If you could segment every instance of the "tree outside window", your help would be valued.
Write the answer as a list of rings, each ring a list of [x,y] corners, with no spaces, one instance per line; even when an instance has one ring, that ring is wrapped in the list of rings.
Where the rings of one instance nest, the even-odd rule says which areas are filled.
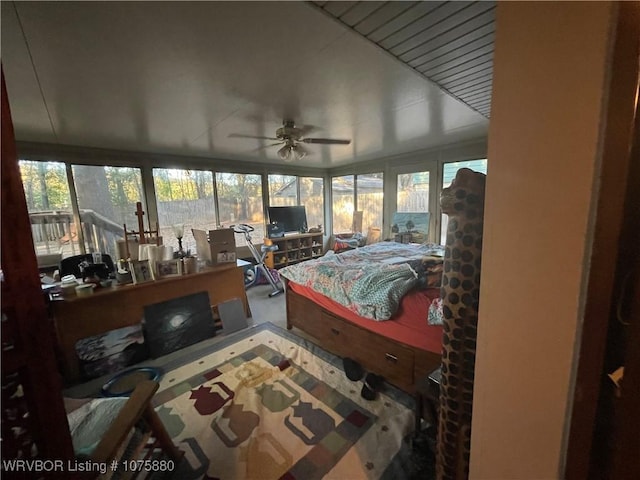
[[[27,206],[32,226],[32,236],[35,252],[38,257],[50,255],[62,258],[80,253],[77,230],[74,222],[65,164],[60,162],[41,162],[20,160],[19,163]]]
[[[241,174],[216,172],[216,180],[218,197],[219,217],[220,224],[225,227],[242,223],[253,226],[255,230],[252,234],[252,242],[261,243],[265,234],[261,176],[256,174]],[[244,235],[235,234],[236,243],[239,247],[247,244]]]
[[[140,168],[124,167],[79,165],[73,165],[72,170],[85,242],[86,251],[90,252],[97,251],[109,254],[117,259],[116,241],[124,238],[124,225],[130,230],[138,230],[138,218],[136,214],[136,203],[140,202],[145,205]],[[144,216],[145,231],[149,229],[148,216]]]
[[[183,249],[195,254],[195,241],[190,229],[195,229],[208,231],[216,228],[216,222],[213,183],[213,173],[209,171],[174,169],[153,169],[153,176],[156,196],[159,225],[164,244],[173,246],[175,252],[178,248],[178,243],[172,227],[179,224],[183,225]]]

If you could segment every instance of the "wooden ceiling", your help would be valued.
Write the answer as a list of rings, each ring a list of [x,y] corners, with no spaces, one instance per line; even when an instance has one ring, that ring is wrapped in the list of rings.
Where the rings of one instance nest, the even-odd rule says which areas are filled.
[[[490,107],[493,67],[493,53],[495,34],[495,1],[456,1],[452,2],[396,1],[381,2],[377,1],[343,2],[314,1],[320,8],[388,52],[485,116],[490,117]]]
[[[310,127],[312,137],[351,138],[351,145],[305,145],[310,154],[298,162],[299,166],[325,168],[383,158],[486,137],[489,120],[494,3],[487,2],[1,2],[2,59],[17,139],[23,141],[264,163],[281,164],[271,140],[232,137],[236,134],[272,137],[285,118]]]

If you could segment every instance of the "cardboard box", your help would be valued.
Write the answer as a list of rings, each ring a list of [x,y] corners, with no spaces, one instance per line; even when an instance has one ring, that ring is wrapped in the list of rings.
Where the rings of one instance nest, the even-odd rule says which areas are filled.
[[[204,231],[192,229],[192,232],[196,241],[197,254],[199,258],[206,261],[207,265],[212,266],[236,262],[236,248],[235,237],[233,229],[229,228],[225,229],[210,230],[207,235]]]
[[[236,238],[232,228],[221,228],[217,230],[209,230],[209,234],[207,239],[208,243],[208,248],[198,248],[198,256],[207,262],[207,265],[215,266],[230,263],[236,263]],[[196,238],[196,246],[198,243],[202,244],[202,235],[198,235],[199,238]]]
[[[203,261],[209,265],[211,261],[211,254],[208,241],[208,235],[206,231],[197,229],[191,229],[196,245],[196,254],[198,259]]]
[[[212,265],[227,263],[236,263],[236,250],[235,235],[233,229],[227,228],[228,229],[209,230],[209,241]]]

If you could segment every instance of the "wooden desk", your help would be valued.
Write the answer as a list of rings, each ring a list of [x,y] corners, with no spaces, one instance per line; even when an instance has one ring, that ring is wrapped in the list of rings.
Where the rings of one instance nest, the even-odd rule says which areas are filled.
[[[208,293],[212,306],[237,297],[242,300],[247,317],[251,316],[244,285],[244,276],[243,269],[234,265],[213,268],[202,272],[176,277],[172,277],[142,284],[117,286],[96,290],[93,295],[52,302],[52,308],[57,338],[63,361],[63,376],[69,384],[77,383],[80,379],[79,362],[74,346],[78,340],[120,328],[140,324],[143,318],[145,306],[204,291]]]

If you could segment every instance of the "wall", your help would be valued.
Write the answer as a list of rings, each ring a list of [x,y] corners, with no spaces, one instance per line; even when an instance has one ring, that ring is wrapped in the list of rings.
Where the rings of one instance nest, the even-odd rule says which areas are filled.
[[[591,236],[591,204],[597,189],[600,123],[613,7],[611,3],[599,2],[504,2],[498,4],[492,111],[489,139],[484,248],[472,436],[471,479],[561,479],[569,415],[575,342],[579,333],[586,262]]]

